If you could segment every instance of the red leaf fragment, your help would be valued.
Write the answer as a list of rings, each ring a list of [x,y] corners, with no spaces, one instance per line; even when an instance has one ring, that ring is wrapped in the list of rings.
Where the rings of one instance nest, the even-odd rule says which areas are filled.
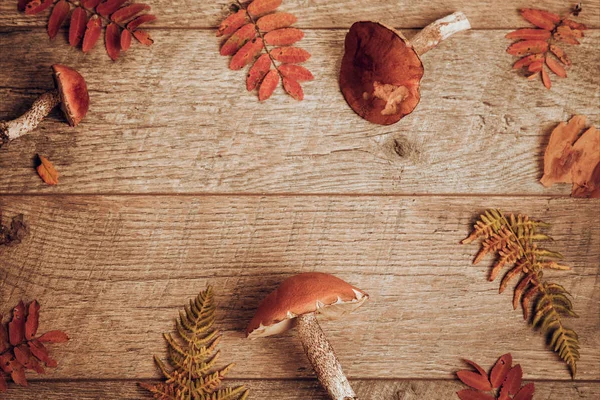
[[[85,53],[92,49],[100,37],[102,28],[101,20],[96,16],[92,16],[87,23],[86,30],[84,35],[82,47],[82,51]]]
[[[256,56],[261,52],[264,47],[263,40],[260,38],[254,38],[254,39],[246,43],[232,58],[230,62],[229,68],[233,70],[237,70],[241,69],[248,64],[253,61]]]
[[[255,0],[248,5],[247,9],[249,13],[253,16],[259,16],[273,11],[277,9],[281,4],[283,0]]]
[[[572,65],[571,61],[564,51],[559,47],[555,45],[550,45],[550,52],[556,56],[562,63],[568,66]]]
[[[61,331],[57,330],[53,330],[45,333],[38,338],[37,340],[38,340],[43,343],[62,343],[66,342],[70,339],[69,338],[67,334]]]
[[[487,377],[487,374],[483,375],[479,373],[468,370],[461,370],[457,372],[458,378],[464,383],[468,386],[478,390],[485,391],[489,391],[493,389]]]
[[[551,32],[547,30],[543,29],[536,29],[527,28],[523,29],[519,29],[509,33],[505,37],[509,39],[532,40],[548,40],[551,36]]]
[[[130,48],[132,39],[131,32],[126,29],[125,29],[121,32],[120,43],[121,49],[122,51],[126,51]]]
[[[29,304],[28,310],[28,314],[25,326],[25,338],[28,340],[33,338],[36,334],[38,329],[39,323],[39,312],[40,306],[38,302],[35,300]]]
[[[292,79],[285,77],[283,79],[283,86],[285,91],[296,100],[300,101],[304,99],[304,95],[303,90],[300,84],[296,81]]]
[[[532,53],[536,54],[539,53],[543,53],[547,51],[550,45],[545,41],[539,40],[525,40],[523,41],[515,42],[507,49],[507,53],[516,56],[523,56]]]
[[[529,65],[528,70],[530,72],[540,72],[542,69],[543,65],[543,61],[535,61]]]
[[[33,0],[26,4],[25,9],[25,14],[30,15],[34,15],[39,13],[45,10],[50,7],[53,3],[53,0]]]
[[[280,47],[271,50],[271,54],[274,59],[283,63],[299,63],[307,61],[311,57],[310,53],[303,49],[295,47]]]
[[[476,369],[479,373],[480,375],[488,377],[486,376],[488,375],[487,373],[483,368],[476,363],[472,361],[467,359],[463,359],[464,362],[470,365]]]
[[[70,10],[70,5],[64,0],[60,0],[53,8],[48,22],[47,31],[50,39],[54,39],[58,33],[59,30],[64,23],[67,17]]]
[[[490,375],[490,381],[493,388],[498,388],[504,381],[508,373],[511,368],[512,361],[512,357],[510,353],[509,353],[500,357],[492,369]]]
[[[39,363],[39,362],[31,352],[27,344],[22,344],[14,348],[14,353],[17,361],[25,367],[25,369],[30,369],[35,371],[40,374],[44,373],[44,369]]]
[[[543,29],[550,30],[550,31],[554,29],[556,24],[560,23],[560,17],[559,15],[536,9],[521,9],[521,14],[526,20],[535,25]]]
[[[105,39],[105,46],[108,54],[110,58],[115,62],[119,56],[120,52],[120,29],[118,25],[114,23],[110,23],[106,28]]]
[[[517,61],[513,66],[513,69],[517,69],[528,66],[534,62],[543,60],[544,58],[544,54],[534,54],[532,55],[526,56]]]
[[[542,68],[541,72],[542,74],[542,81],[544,85],[547,89],[550,89],[551,87],[551,81],[546,69]]]
[[[136,18],[127,24],[127,28],[131,31],[135,31],[138,27],[145,23],[151,22],[156,20],[157,19],[155,15],[149,14],[145,14]]]
[[[285,77],[299,82],[306,81],[310,81],[314,79],[313,74],[306,68],[299,65],[291,64],[281,64],[278,68],[281,74]]]
[[[255,28],[253,24],[250,23],[245,25],[241,28],[236,31],[223,45],[220,50],[220,54],[224,56],[234,55],[246,42],[256,37],[257,33]]]
[[[292,14],[283,12],[271,14],[262,17],[256,22],[256,26],[263,32],[269,32],[277,29],[286,28],[290,26],[296,22],[297,18]]]
[[[461,390],[456,393],[461,400],[494,400],[496,399],[492,396],[488,394],[481,392],[469,389],[465,389]]]
[[[498,400],[510,400],[509,394],[508,393],[508,389],[507,387],[503,385],[500,390]]]
[[[143,11],[149,10],[152,8],[148,5],[143,3],[135,3],[120,8],[111,15],[110,19],[115,22],[119,23],[124,22],[132,18],[136,15]]]
[[[586,25],[579,23],[569,19],[565,19],[560,23],[563,25],[565,25],[571,28],[571,29],[580,30],[586,30],[588,29]]]
[[[300,29],[294,28],[284,28],[282,29],[278,29],[267,33],[264,36],[265,43],[276,46],[286,46],[291,45],[300,40],[304,37],[304,33]]]
[[[87,14],[85,10],[80,7],[76,7],[71,15],[70,25],[69,30],[69,44],[73,47],[78,46],[82,39],[84,35],[86,29],[87,19]]]
[[[19,344],[24,341],[25,337],[25,305],[21,300],[13,310],[13,316],[11,321],[8,325],[9,339],[11,345],[15,346]]]
[[[521,386],[523,373],[520,364],[518,364],[511,368],[511,369],[508,373],[505,381],[502,388],[507,388],[508,394],[514,395],[518,392]]]
[[[89,9],[93,9],[103,0],[81,0],[80,2],[83,7]]]
[[[26,380],[24,368],[20,367],[19,368],[12,369],[14,370],[10,373],[12,379],[15,384],[22,386],[27,386],[27,380]]]
[[[6,373],[11,373],[14,368],[19,366],[13,356],[10,352],[6,352],[2,354],[0,354],[0,370],[4,371]]]
[[[57,366],[57,362],[49,356],[48,350],[46,348],[41,342],[35,339],[28,342],[29,347],[33,355],[41,361],[48,367],[53,368]]]
[[[147,32],[142,30],[135,30],[137,31],[133,32],[133,36],[142,44],[148,46],[152,45],[154,42],[153,40]]]
[[[107,0],[99,4],[96,8],[96,12],[101,15],[106,17],[110,15],[116,11],[125,3],[130,0]]]
[[[529,383],[521,388],[518,393],[514,396],[513,400],[529,400],[533,399],[533,395],[535,391],[535,388],[534,383]]]
[[[216,36],[219,37],[229,35],[236,31],[245,24],[247,23],[247,15],[245,10],[241,9],[238,12],[230,15],[221,23],[218,29]]]
[[[273,69],[268,72],[259,88],[259,101],[264,101],[271,97],[271,96],[279,83],[280,78],[279,73]]]
[[[576,33],[573,32],[570,27],[564,25],[560,25],[556,30],[554,34],[554,39],[565,43],[575,45],[579,45],[580,43],[576,38]]]
[[[2,319],[2,315],[0,315],[0,354],[1,354],[10,347],[8,332],[4,324],[1,324]]]
[[[269,55],[265,53],[261,55],[250,69],[248,73],[246,83],[248,92],[256,89],[265,76],[269,71],[272,63]]]
[[[547,54],[545,59],[546,63],[550,70],[560,77],[564,78],[568,76],[567,75],[566,71],[562,65],[548,54]]]

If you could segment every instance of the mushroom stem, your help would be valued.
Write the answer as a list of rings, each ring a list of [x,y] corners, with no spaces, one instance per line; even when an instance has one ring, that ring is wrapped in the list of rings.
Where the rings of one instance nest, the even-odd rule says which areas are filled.
[[[0,147],[4,144],[26,134],[35,129],[38,125],[50,112],[53,108],[59,104],[61,100],[58,90],[55,90],[45,93],[35,100],[31,108],[21,116],[13,120],[7,121],[0,121]]]
[[[331,398],[335,400],[352,400],[357,398],[349,383],[335,354],[334,350],[327,339],[318,322],[314,313],[308,313],[297,317],[297,325],[298,333],[303,345],[306,354],[322,386],[326,388]]]
[[[436,46],[445,39],[456,33],[471,29],[470,23],[465,15],[461,12],[456,12],[438,20],[427,26],[411,39],[410,42],[417,54],[422,55]]]

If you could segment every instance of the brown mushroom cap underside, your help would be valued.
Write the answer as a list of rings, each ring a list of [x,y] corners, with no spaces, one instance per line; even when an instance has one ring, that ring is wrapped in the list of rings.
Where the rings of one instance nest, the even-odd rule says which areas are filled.
[[[424,72],[423,64],[409,42],[398,32],[380,23],[368,21],[361,21],[353,24],[345,38],[345,51],[342,61],[340,75],[340,88],[347,102],[354,111],[368,121],[383,125],[389,125],[397,122],[405,116],[411,113],[420,101],[419,85]]]
[[[252,338],[268,336],[281,333],[293,327],[295,317],[308,313],[317,312],[331,318],[335,318],[354,310],[364,303],[368,296],[365,292],[330,274],[312,272],[292,276],[281,283],[279,287],[265,298],[260,305],[254,317],[249,324],[247,330],[248,337]]]
[[[78,72],[71,68],[63,65],[56,64],[52,66],[55,80],[61,99],[61,107],[70,125],[75,127],[85,116],[89,107],[89,96],[86,83],[84,79]]]

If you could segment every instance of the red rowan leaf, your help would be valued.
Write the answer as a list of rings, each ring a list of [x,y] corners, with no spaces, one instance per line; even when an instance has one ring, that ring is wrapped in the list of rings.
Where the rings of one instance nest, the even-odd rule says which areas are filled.
[[[554,29],[556,24],[560,23],[560,17],[556,14],[550,13],[542,10],[534,9],[522,9],[521,14],[526,20],[539,27],[550,31]]]
[[[235,13],[228,16],[220,25],[217,32],[216,37],[226,36],[233,33],[248,22],[246,11],[244,9],[240,9],[239,11]]]
[[[85,53],[92,49],[100,37],[102,28],[101,20],[96,16],[92,16],[87,23],[86,30],[84,35],[82,47],[82,51]]]
[[[103,0],[81,0],[80,2],[82,6],[88,9],[93,9]]]
[[[125,3],[130,0],[106,0],[98,5],[96,8],[96,12],[101,15],[105,17],[109,16],[110,15],[116,11]]]
[[[311,57],[310,53],[303,49],[295,47],[280,47],[271,50],[271,54],[274,59],[283,63],[301,63],[307,61]]]
[[[534,383],[529,383],[521,388],[517,394],[513,397],[513,400],[529,400],[533,399],[533,395],[535,391],[535,388]]]
[[[513,69],[517,69],[528,66],[534,62],[543,60],[544,58],[544,54],[534,54],[532,55],[526,56],[517,61],[513,66]]]
[[[248,5],[247,9],[250,14],[255,17],[264,14],[271,12],[277,9],[281,4],[283,0],[255,0]]]
[[[234,55],[245,43],[251,40],[257,36],[257,33],[254,25],[250,23],[245,25],[239,29],[232,35],[229,38],[223,45],[220,50],[220,54],[224,56]]]
[[[562,63],[568,66],[572,65],[571,61],[564,51],[559,47],[555,45],[550,45],[550,52],[556,56]]]
[[[16,368],[10,373],[12,379],[15,384],[22,386],[27,386],[27,380],[26,380],[24,368],[20,367],[21,368]]]
[[[575,34],[570,27],[565,25],[561,25],[563,26],[559,26],[553,36],[555,40],[557,40],[568,44],[579,45],[580,43],[576,38]]]
[[[258,86],[270,69],[272,62],[268,54],[262,54],[250,69],[248,73],[246,82],[248,91],[251,91],[258,87]]]
[[[256,24],[260,31],[265,32],[269,32],[277,29],[286,28],[290,26],[296,22],[297,18],[293,14],[282,12],[271,14],[261,17]]]
[[[491,391],[492,387],[486,375],[468,370],[461,370],[457,372],[458,378],[466,385],[478,390],[485,391]]]
[[[283,80],[283,86],[285,91],[296,100],[300,101],[304,99],[304,95],[303,90],[300,84],[296,81],[286,77],[284,77]]]
[[[490,375],[490,381],[493,388],[498,388],[505,380],[508,373],[511,368],[512,362],[512,357],[510,353],[509,353],[500,357],[492,369]]]
[[[523,41],[515,42],[507,49],[507,53],[516,56],[523,56],[532,53],[536,54],[539,53],[545,53],[548,49],[549,45],[546,41],[538,40],[525,40]]]
[[[27,344],[22,344],[14,348],[14,353],[17,361],[25,367],[25,369],[30,369],[35,371],[40,374],[45,373],[44,368],[40,364],[36,357],[32,354],[30,349]]]
[[[57,366],[57,362],[49,356],[48,350],[46,348],[41,342],[35,339],[28,342],[29,347],[33,355],[41,361],[48,367],[53,368]]]
[[[128,29],[133,32],[134,31],[140,26],[143,24],[154,21],[157,19],[155,15],[149,14],[145,14],[136,18],[127,24],[127,29]]]
[[[508,388],[503,385],[500,390],[498,400],[510,400],[510,398],[508,392]]]
[[[24,341],[25,337],[25,305],[21,300],[13,310],[13,316],[11,321],[8,325],[9,339],[10,345],[15,346]]]
[[[62,343],[66,342],[70,339],[69,338],[67,334],[61,331],[57,330],[53,330],[45,333],[38,338],[37,340],[38,340],[43,343]]]
[[[496,399],[492,396],[488,394],[481,392],[469,389],[464,389],[457,392],[458,397],[462,400],[494,400]]]
[[[280,73],[285,77],[299,82],[306,81],[310,81],[314,79],[314,77],[311,72],[307,69],[299,65],[291,64],[281,64],[278,68]]]
[[[53,3],[53,0],[33,0],[26,4],[25,9],[25,14],[30,15],[34,15],[39,13],[45,10],[50,7]]]
[[[562,65],[548,54],[547,54],[545,59],[546,63],[550,70],[560,77],[564,78],[568,76],[567,75],[566,71]]]
[[[481,375],[487,377],[488,375],[486,371],[480,366],[476,363],[472,361],[467,359],[463,359],[464,362],[470,365],[476,369],[479,373]]]
[[[0,354],[0,370],[5,371],[3,372],[8,373],[12,372],[13,369],[16,365],[18,368],[18,364],[14,358],[14,357],[11,352],[7,352]]]
[[[69,30],[69,44],[73,47],[78,46],[82,39],[84,35],[86,29],[87,19],[87,14],[85,10],[80,7],[76,7],[71,15],[70,25]]]
[[[506,387],[508,391],[508,394],[514,395],[518,392],[521,386],[522,380],[522,369],[519,363],[513,367],[511,369],[508,373],[505,381],[502,388]]]
[[[547,30],[543,29],[536,29],[527,28],[523,29],[519,29],[509,33],[505,37],[509,39],[532,40],[548,40],[551,36],[551,32]]]
[[[60,0],[53,8],[48,22],[47,31],[50,39],[54,39],[58,33],[59,30],[64,23],[69,13],[70,9],[70,5],[64,0]]]
[[[35,300],[29,304],[28,311],[28,315],[26,320],[25,329],[25,338],[28,340],[32,338],[36,335],[38,329],[39,321],[39,312],[40,306],[38,302]]]
[[[142,44],[148,46],[152,45],[154,42],[153,40],[147,32],[142,30],[135,30],[137,31],[133,32],[133,36]]]
[[[124,22],[132,18],[136,15],[143,11],[146,11],[152,9],[149,5],[142,3],[135,3],[120,8],[111,15],[110,19],[115,22],[119,23]]]
[[[130,48],[131,44],[132,38],[130,31],[126,29],[125,29],[121,32],[120,43],[121,49],[122,51],[126,51]]]
[[[547,89],[550,89],[551,87],[551,81],[549,76],[547,72],[543,67],[541,71],[542,77],[542,81],[544,85]]]
[[[106,27],[105,38],[105,46],[108,54],[110,58],[115,62],[119,56],[120,52],[120,35],[121,35],[119,26],[115,23],[111,23]]]
[[[271,97],[271,96],[279,83],[280,78],[279,73],[273,69],[268,72],[260,86],[259,91],[259,101],[264,101]]]
[[[284,28],[282,29],[278,29],[267,33],[264,36],[265,43],[276,46],[286,46],[291,45],[300,40],[304,37],[304,32],[296,28]]]
[[[244,45],[232,58],[230,62],[229,68],[233,70],[237,70],[241,69],[248,64],[253,61],[256,56],[261,52],[264,47],[263,40],[260,38],[255,38]]]
[[[586,25],[579,23],[569,19],[565,19],[560,23],[563,25],[565,25],[571,28],[571,29],[580,30],[586,30],[588,29]]]

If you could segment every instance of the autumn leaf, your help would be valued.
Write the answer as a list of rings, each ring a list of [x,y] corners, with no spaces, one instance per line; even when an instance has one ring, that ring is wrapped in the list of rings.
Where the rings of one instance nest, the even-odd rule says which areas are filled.
[[[549,76],[546,70],[545,70],[542,65],[541,71],[542,75],[542,81],[544,85],[547,89],[550,89],[551,87],[551,81]]]
[[[255,38],[244,45],[232,58],[230,62],[230,69],[235,70],[241,69],[252,61],[260,53],[264,46],[263,39],[259,38]]]
[[[133,34],[137,41],[144,45],[149,46],[153,44],[154,42],[153,40],[147,32],[142,30],[137,30],[133,32]]]
[[[301,40],[304,36],[304,32],[296,28],[285,28],[279,29],[266,33],[264,36],[265,43],[276,46],[286,46],[291,45]]]
[[[87,14],[84,9],[80,7],[76,7],[71,15],[70,25],[69,30],[69,44],[73,47],[77,47],[83,38],[86,29],[87,21]]]
[[[120,31],[119,26],[115,23],[111,23],[106,27],[105,34],[105,43],[108,55],[115,62],[119,56],[121,50],[120,41]]]
[[[282,0],[255,0],[248,5],[247,11],[253,16],[258,16],[274,11],[282,4]]]
[[[551,36],[551,32],[547,30],[541,29],[530,29],[527,28],[523,29],[519,29],[508,34],[505,37],[509,39],[530,40],[548,40]]]
[[[260,86],[259,93],[259,100],[264,101],[271,97],[271,96],[279,83],[280,78],[279,74],[276,70],[272,69],[267,73]]]
[[[294,80],[287,77],[283,77],[283,86],[285,91],[291,96],[295,99],[300,101],[304,99],[304,94],[302,88],[298,82]]]
[[[56,36],[59,30],[65,21],[69,13],[70,9],[70,5],[64,0],[60,0],[54,7],[52,11],[49,19],[47,28],[50,39],[54,39]]]
[[[515,365],[517,366],[512,367],[508,373],[505,381],[503,385],[507,388],[508,394],[512,395],[516,394],[519,390],[521,386],[523,373],[520,364]]]
[[[131,44],[132,38],[131,34],[129,30],[123,30],[121,33],[120,42],[120,46],[123,51],[127,51],[130,48]]]
[[[280,47],[272,50],[271,54],[274,59],[283,63],[299,63],[307,61],[311,56],[306,50],[300,48],[294,47]]]
[[[507,49],[507,53],[516,56],[523,56],[532,53],[543,53],[547,51],[550,45],[545,41],[541,40],[524,40],[515,43]]]
[[[59,175],[58,173],[50,161],[44,156],[38,155],[40,162],[41,162],[37,169],[38,174],[45,183],[49,185],[54,185],[58,184],[58,179]]]
[[[279,69],[280,73],[285,77],[292,79],[299,82],[306,81],[310,81],[314,79],[314,77],[311,72],[307,69],[299,65],[291,64],[280,64]]]
[[[28,314],[25,326],[25,338],[29,340],[35,336],[37,332],[39,321],[39,311],[40,307],[38,302],[35,300],[29,304]]]
[[[265,32],[269,32],[277,29],[286,28],[297,22],[297,18],[292,14],[283,12],[271,14],[262,17],[257,21],[256,25],[260,31]]]
[[[217,37],[226,36],[231,35],[248,22],[246,11],[247,10],[241,9],[235,13],[230,15],[223,21],[218,29],[217,33]]]
[[[149,14],[145,14],[136,18],[127,24],[127,29],[133,32],[134,31],[140,26],[149,22],[155,21],[157,19],[155,15]]]
[[[483,391],[489,391],[493,389],[486,375],[482,375],[468,370],[462,370],[457,372],[458,378],[465,384],[475,389]]]
[[[43,343],[63,343],[69,340],[68,336],[63,332],[62,331],[54,330],[55,331],[50,331],[45,333],[38,338],[39,341]]]
[[[25,338],[25,305],[21,300],[13,310],[13,317],[11,321],[8,325],[9,341],[12,346],[15,346],[21,343]]]
[[[519,392],[517,393],[513,399],[514,400],[531,400],[535,391],[535,388],[533,383],[529,383],[521,388]]]
[[[512,357],[510,353],[509,353],[500,357],[492,369],[490,375],[490,381],[493,388],[499,388],[504,381],[508,373],[511,368],[512,362]]]
[[[110,17],[113,22],[120,23],[127,21],[131,19],[135,16],[141,12],[150,10],[151,8],[149,5],[141,3],[135,3],[121,8],[114,12]]]
[[[271,60],[269,55],[265,53],[261,55],[258,59],[250,69],[247,78],[247,90],[250,91],[256,89],[265,76],[269,71],[271,66]]]
[[[545,58],[546,65],[548,66],[550,70],[560,77],[564,78],[568,76],[565,69],[554,59],[547,54]]]
[[[102,28],[101,20],[96,16],[92,16],[89,20],[87,24],[86,29],[83,41],[82,50],[85,54],[92,49],[100,37]]]

